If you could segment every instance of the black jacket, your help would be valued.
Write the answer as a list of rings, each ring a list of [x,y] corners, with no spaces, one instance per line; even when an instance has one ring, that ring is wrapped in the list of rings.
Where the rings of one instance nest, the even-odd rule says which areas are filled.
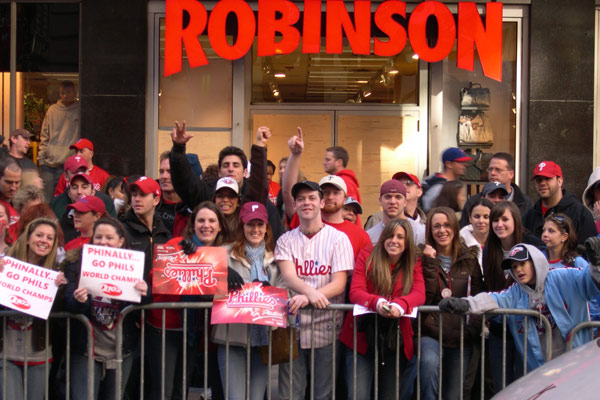
[[[144,279],[147,283],[149,274],[152,267],[153,255],[153,244],[164,244],[171,238],[171,234],[164,225],[161,219],[154,212],[153,224],[153,228],[151,232],[147,226],[143,224],[135,214],[131,208],[123,217],[122,222],[125,229],[126,238],[130,249],[145,252]]]
[[[562,213],[570,217],[576,230],[579,243],[583,243],[588,238],[597,235],[594,220],[592,215],[588,209],[571,193],[563,189],[562,192],[563,196],[559,203],[547,211],[546,215],[557,213]],[[541,237],[545,217],[542,213],[541,204],[541,199],[535,203],[534,207],[527,212],[523,219],[523,225],[532,233],[538,237]]]
[[[512,202],[519,208],[522,219],[528,211],[533,207],[534,203],[527,195],[523,193],[515,183],[511,184],[514,194]],[[472,205],[481,197],[481,193],[477,193],[470,197],[464,207],[460,221],[460,228],[470,224],[469,219],[468,211]]]
[[[203,201],[209,201],[213,199],[216,181],[206,181],[199,179],[188,162],[186,155],[185,145],[173,144],[169,157],[172,183],[175,190],[185,204],[191,209]],[[283,232],[283,227],[277,209],[268,198],[268,182],[266,178],[267,150],[263,147],[253,145],[251,149],[251,171],[249,179],[245,179],[240,189],[241,197],[241,204],[251,201],[256,201],[265,205],[267,210],[269,223],[276,241]]]

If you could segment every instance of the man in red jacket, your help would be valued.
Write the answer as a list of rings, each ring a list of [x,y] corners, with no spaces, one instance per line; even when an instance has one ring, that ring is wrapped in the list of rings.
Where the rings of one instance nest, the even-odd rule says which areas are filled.
[[[349,159],[349,155],[345,148],[338,146],[334,146],[326,149],[326,152],[324,162],[324,169],[327,174],[340,176],[346,184],[348,197],[352,197],[362,204],[361,196],[359,190],[359,183],[354,172],[350,169],[346,169]],[[362,227],[360,216],[357,217],[355,224]]]

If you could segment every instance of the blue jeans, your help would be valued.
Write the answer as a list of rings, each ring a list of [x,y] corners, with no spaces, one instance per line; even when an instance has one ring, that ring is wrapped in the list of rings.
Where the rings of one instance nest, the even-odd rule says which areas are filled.
[[[234,400],[242,400],[246,399],[246,382],[247,350],[243,347],[230,345],[228,362],[229,368],[228,391],[227,399]],[[250,353],[250,391],[249,400],[263,400],[265,396],[268,381],[269,377],[268,372],[268,366],[263,363],[258,347],[252,347]],[[218,358],[219,370],[224,394],[226,391],[225,385],[226,379],[226,366],[227,362],[225,345],[218,345]]]
[[[359,400],[371,398],[372,387],[374,376],[374,357],[365,356],[357,352],[356,367],[356,395],[354,395],[354,379],[353,350],[346,346],[342,346],[345,363],[345,370],[348,395],[349,399],[355,399]],[[388,354],[384,354],[383,359],[378,359],[379,366],[378,373],[378,399],[395,399],[396,385],[396,370],[395,368],[396,356],[395,352]],[[401,400],[410,399],[412,392],[412,382],[406,374],[408,371],[407,366],[409,363],[406,358],[402,349],[400,349],[399,370],[399,397]]]
[[[298,349],[298,356],[292,363],[292,389],[289,385],[290,371],[290,363],[283,363],[279,364],[279,396],[281,400],[290,399],[290,389],[293,393],[293,399],[304,399],[306,394],[307,380],[310,372],[311,349]],[[332,385],[335,385],[336,378],[332,373],[333,351],[333,345],[331,344],[321,348],[315,348],[314,370],[312,374],[314,378],[314,397],[316,400],[327,399],[331,398]],[[336,340],[336,362],[341,359],[339,356],[340,350],[339,342]],[[297,346],[300,347],[299,341]]]
[[[6,370],[6,381],[5,383],[7,399],[16,400],[24,400],[24,373],[25,367],[15,364],[9,360],[3,366]],[[27,400],[43,400],[45,396],[45,384],[46,364],[39,365],[31,365],[27,367]],[[50,362],[48,365],[48,374],[50,370]]]
[[[44,194],[45,198],[48,203],[52,200],[59,179],[63,172],[63,167],[62,165],[56,168],[49,167],[43,163],[40,168],[40,177],[42,178],[44,185]]]
[[[464,344],[463,355],[463,373],[461,378],[460,369],[460,348],[453,348],[443,347],[442,382],[442,398],[445,400],[454,400],[460,398],[460,380],[465,378],[472,354],[473,350],[471,345]],[[425,400],[434,400],[438,399],[439,384],[439,366],[440,362],[439,345],[438,341],[429,337],[422,337],[421,342],[421,354],[420,375],[421,397]]]
[[[88,368],[87,364],[88,360],[87,356],[72,353],[70,363],[71,378],[70,387],[71,398],[75,400],[87,400],[87,384]],[[115,394],[116,376],[116,369],[104,369],[104,363],[94,361],[93,373],[94,375],[94,399],[98,399],[98,394],[102,385],[105,396],[104,400],[116,400]],[[125,390],[133,362],[134,356],[130,355],[123,358],[122,367],[121,394],[118,398],[122,398]]]
[[[523,356],[519,353],[513,340],[511,333],[507,330],[506,337],[506,365],[505,380],[506,386],[519,378],[523,375]],[[502,390],[502,336],[496,334],[490,333],[488,340],[490,360],[490,366],[494,383],[494,389],[496,393]]]

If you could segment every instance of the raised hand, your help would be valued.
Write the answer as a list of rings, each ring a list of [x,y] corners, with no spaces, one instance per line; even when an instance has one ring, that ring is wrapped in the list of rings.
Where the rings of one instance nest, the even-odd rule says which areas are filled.
[[[171,138],[174,144],[185,145],[193,136],[186,133],[186,123],[184,120],[181,126],[178,121],[175,121],[175,127],[173,127],[171,134]]]
[[[270,128],[266,126],[262,126],[257,129],[257,130],[254,144],[261,147],[266,147],[267,142],[272,135]]]
[[[290,149],[291,153],[295,155],[299,155],[303,152],[304,146],[303,135],[302,131],[300,127],[299,128],[298,126],[297,131],[298,134],[292,137],[288,140],[288,146]]]

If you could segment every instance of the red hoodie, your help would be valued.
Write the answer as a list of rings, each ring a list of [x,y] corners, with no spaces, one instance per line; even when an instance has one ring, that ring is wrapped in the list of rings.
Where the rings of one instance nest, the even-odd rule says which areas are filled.
[[[362,205],[363,205],[361,197],[359,190],[359,183],[354,172],[349,169],[344,169],[335,174],[341,177],[344,181],[347,187],[347,196],[352,197],[356,200]],[[356,225],[362,227],[360,216],[361,215],[357,215]]]

